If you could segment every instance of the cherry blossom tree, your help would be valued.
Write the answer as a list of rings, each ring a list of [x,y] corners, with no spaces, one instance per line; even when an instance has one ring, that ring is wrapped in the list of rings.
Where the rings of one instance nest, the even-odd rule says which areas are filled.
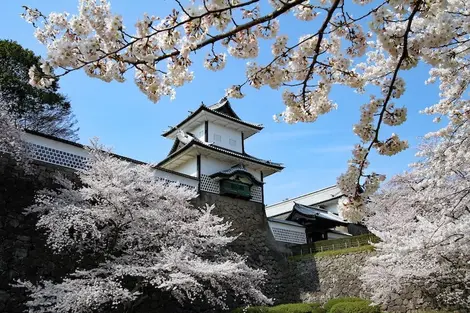
[[[0,154],[7,153],[13,157],[16,161],[20,161],[26,166],[27,155],[27,151],[26,146],[23,141],[21,137],[22,132],[20,128],[15,124],[16,119],[9,111],[6,105],[2,102],[0,102]]]
[[[30,282],[19,282],[18,286],[27,288],[31,294],[32,300],[27,303],[30,312],[97,312],[123,308],[130,311],[141,303],[151,292],[160,291],[186,303],[205,298],[210,304],[224,306],[227,292],[231,292],[245,302],[270,303],[269,299],[259,290],[264,281],[265,271],[251,268],[245,263],[245,259],[225,247],[237,238],[228,234],[232,225],[212,213],[213,206],[194,208],[189,201],[197,195],[193,188],[157,179],[151,166],[131,164],[98,149],[96,145],[90,151],[91,157],[88,169],[78,173],[82,186],[76,186],[64,177],[58,178],[62,188],[57,191],[44,190],[38,195],[35,205],[29,208],[29,213],[39,213],[37,227],[47,233],[47,244],[56,252],[64,252],[96,261],[96,265],[78,269],[60,282],[44,281],[35,286]]]
[[[364,200],[376,191],[385,177],[378,173],[367,171],[369,154],[374,151],[381,155],[392,156],[408,147],[408,143],[396,134],[382,134],[383,125],[398,126],[407,120],[407,105],[397,102],[407,89],[401,73],[424,63],[431,67],[429,83],[440,81],[440,101],[426,109],[425,113],[449,118],[451,125],[454,118],[468,111],[468,102],[463,99],[469,83],[470,23],[470,7],[467,0],[314,0],[193,0],[183,4],[181,0],[175,0],[175,8],[170,14],[161,17],[145,14],[135,25],[135,30],[126,28],[122,17],[112,12],[109,1],[80,0],[78,14],[56,13],[45,15],[38,10],[26,7],[24,17],[36,27],[35,37],[47,47],[48,54],[41,66],[42,72],[33,67],[30,72],[32,85],[48,87],[57,77],[82,69],[90,76],[106,81],[124,82],[127,71],[134,71],[134,83],[150,100],[157,102],[164,96],[174,97],[176,88],[193,80],[193,73],[189,70],[197,52],[205,53],[204,66],[211,71],[223,70],[229,56],[248,60],[245,81],[237,82],[227,89],[227,97],[243,98],[242,90],[248,85],[258,89],[264,86],[282,90],[282,97],[286,110],[274,117],[283,119],[286,123],[311,122],[338,106],[328,97],[334,84],[344,85],[366,95],[360,118],[353,130],[361,141],[354,149],[347,171],[338,178],[338,185],[347,196],[344,202],[344,216],[352,220],[359,220],[364,214]],[[293,39],[281,31],[280,18],[289,14],[306,23],[304,35]],[[272,40],[272,58],[262,65],[256,62],[260,48],[260,40]]]
[[[470,168],[469,161],[470,155],[469,123],[468,118],[455,121],[456,126],[431,135],[422,146],[418,155],[423,159],[414,165],[411,172],[394,177],[385,189],[373,197],[367,207],[369,216],[366,220],[366,224],[371,231],[383,240],[376,245],[377,253],[366,265],[362,279],[373,292],[373,299],[380,303],[390,302],[392,293],[400,293],[407,289],[421,292],[436,301],[438,305],[460,310],[466,313],[470,305]]]

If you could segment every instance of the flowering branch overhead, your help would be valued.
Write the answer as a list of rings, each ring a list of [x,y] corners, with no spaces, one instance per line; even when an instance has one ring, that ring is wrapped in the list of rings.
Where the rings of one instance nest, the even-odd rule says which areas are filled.
[[[356,0],[349,2],[338,0],[319,0],[317,4],[307,0],[269,0],[267,5],[258,0],[210,0],[192,1],[186,6],[181,0],[175,1],[175,8],[168,16],[160,17],[145,15],[138,21],[134,33],[127,30],[120,15],[112,14],[109,1],[80,0],[79,13],[70,17],[67,13],[52,13],[46,16],[35,9],[26,8],[24,17],[36,27],[36,37],[48,48],[48,58],[43,62],[42,71],[31,69],[31,81],[32,85],[47,86],[53,82],[52,69],[60,76],[82,68],[89,76],[108,81],[125,81],[125,74],[133,68],[135,84],[153,101],[157,102],[164,96],[175,97],[175,88],[192,81],[193,75],[190,68],[195,59],[195,52],[204,51],[204,66],[211,71],[223,70],[230,57],[247,59],[246,80],[227,89],[227,97],[243,98],[243,89],[248,85],[258,89],[264,86],[282,90],[282,97],[287,109],[277,116],[288,123],[313,122],[320,116],[334,110],[337,105],[330,98],[331,87],[336,84],[347,86],[361,93],[371,92],[369,101],[361,107],[361,116],[353,131],[362,141],[355,149],[347,172],[338,178],[338,184],[347,196],[344,208],[346,215],[355,220],[362,218],[364,200],[376,190],[385,177],[379,173],[367,173],[369,153],[373,150],[382,155],[391,156],[407,148],[408,144],[397,135],[381,138],[382,125],[398,126],[407,120],[407,107],[394,104],[406,91],[404,79],[400,75],[401,71],[415,68],[421,61],[431,66],[429,83],[440,80],[442,93],[440,102],[428,108],[424,112],[449,117],[452,125],[457,111],[467,110],[462,97],[468,86],[468,56],[470,52],[469,5],[466,0],[390,0],[386,1]],[[293,43],[286,34],[281,34],[280,18],[291,14],[299,20],[311,23],[308,32]],[[256,63],[260,40],[272,40],[272,59],[264,65]],[[380,89],[380,95],[373,91],[373,87]]]

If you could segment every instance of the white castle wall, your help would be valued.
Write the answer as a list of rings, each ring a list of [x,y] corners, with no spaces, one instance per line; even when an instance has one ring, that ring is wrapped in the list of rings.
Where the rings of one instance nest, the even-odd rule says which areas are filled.
[[[37,135],[29,133],[25,133],[23,136],[23,140],[30,146],[31,158],[40,161],[73,169],[75,170],[84,169],[89,158],[89,154],[84,148],[77,144],[67,143]],[[192,187],[197,188],[198,182],[196,178],[192,178],[180,175],[178,173],[170,172],[158,168],[154,168],[155,176],[161,179],[176,182]],[[190,171],[189,165],[187,169],[187,171]]]
[[[197,177],[197,163],[196,159],[193,159],[175,168],[174,171],[188,175],[195,177]]]
[[[208,139],[209,143],[213,143],[218,146],[235,151],[241,153],[242,151],[241,132],[216,124],[209,122],[209,135]],[[216,135],[220,136],[220,141],[215,138],[215,134]]]
[[[205,141],[205,126],[203,122],[202,124],[201,124],[189,131],[189,132],[193,134],[193,136],[200,140],[201,141]]]

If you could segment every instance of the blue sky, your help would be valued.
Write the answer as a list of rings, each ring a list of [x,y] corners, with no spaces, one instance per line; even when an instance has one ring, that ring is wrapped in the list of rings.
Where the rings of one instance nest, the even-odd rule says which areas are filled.
[[[75,72],[60,80],[61,92],[67,95],[71,102],[73,110],[79,122],[81,142],[86,144],[94,136],[100,137],[102,143],[113,147],[116,153],[149,162],[155,162],[164,158],[171,147],[172,142],[160,136],[163,130],[185,118],[189,111],[196,109],[201,103],[210,104],[217,102],[224,94],[224,90],[230,86],[244,81],[244,68],[246,61],[229,59],[226,70],[214,73],[202,68],[202,53],[198,53],[193,68],[195,78],[193,82],[177,90],[176,100],[170,101],[167,97],[155,105],[140,92],[131,79],[124,83],[105,83],[99,80],[88,78],[83,72]],[[244,90],[245,98],[240,100],[231,100],[232,106],[241,117],[249,122],[262,123],[265,127],[263,131],[247,140],[245,144],[246,151],[255,156],[283,163],[286,167],[282,172],[268,177],[265,194],[267,204],[279,201],[334,184],[337,176],[345,170],[352,146],[359,140],[352,132],[352,125],[358,121],[360,105],[368,100],[367,95],[359,95],[344,87],[338,87],[333,90],[332,97],[339,109],[319,118],[318,122],[290,125],[274,122],[272,118],[274,114],[282,112],[283,108],[280,91],[266,87],[259,90],[249,88]],[[419,137],[439,126],[432,123],[432,117],[418,114],[419,110],[438,101],[438,87],[423,85],[429,69],[422,66],[404,74],[408,91],[396,104],[407,104],[409,119],[403,126],[383,129],[382,137],[395,132],[410,142],[410,149],[394,157],[372,155],[371,169],[389,176],[403,171],[414,160],[415,148]],[[74,0],[61,1],[23,0],[3,2],[0,14],[0,38],[14,40],[38,54],[45,55],[45,49],[34,39],[32,26],[21,19],[22,5],[36,7],[45,13],[52,11],[64,11],[75,12],[78,1]],[[114,11],[122,14],[129,31],[133,30],[133,24],[145,12],[161,16],[169,13],[174,5],[173,0],[114,0],[112,6]],[[281,32],[293,36],[309,33],[311,25],[286,18],[281,21]],[[258,63],[267,63],[271,42],[261,45],[261,56]]]

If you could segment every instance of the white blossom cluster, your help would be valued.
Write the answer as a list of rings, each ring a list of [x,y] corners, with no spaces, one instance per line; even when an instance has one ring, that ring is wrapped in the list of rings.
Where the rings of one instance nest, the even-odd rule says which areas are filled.
[[[422,160],[413,166],[412,171],[393,178],[386,188],[372,198],[367,207],[366,225],[375,234],[381,238],[382,242],[376,244],[377,255],[371,258],[365,267],[362,279],[373,292],[373,300],[380,303],[390,303],[394,295],[409,290],[413,290],[435,300],[440,306],[466,313],[470,305],[470,167],[468,161],[470,157],[470,121],[468,117],[443,136],[430,138],[422,145],[418,154]]]
[[[14,158],[17,162],[21,162],[23,166],[27,171],[28,167],[28,154],[27,147],[22,138],[22,131],[15,122],[15,118],[9,112],[7,106],[4,102],[0,102],[0,154],[7,153]]]
[[[243,257],[227,249],[227,245],[237,238],[228,234],[232,225],[212,213],[213,206],[194,208],[189,201],[197,195],[195,189],[157,179],[151,165],[136,165],[116,158],[94,147],[90,152],[92,157],[88,169],[79,173],[82,187],[77,187],[64,177],[58,178],[62,188],[57,191],[44,190],[37,197],[36,204],[29,208],[29,213],[39,213],[37,227],[47,233],[47,243],[54,251],[71,253],[95,261],[95,265],[75,271],[61,282],[42,281],[37,285],[27,282],[18,282],[19,286],[28,288],[32,300],[27,303],[30,312],[87,312],[104,311],[119,307],[128,307],[146,297],[151,290],[167,293],[179,301],[187,303],[205,298],[210,304],[224,306],[227,293],[231,292],[246,303],[267,303],[271,301],[259,290],[264,281],[265,271],[250,268]]]
[[[134,70],[135,84],[153,101],[158,101],[163,96],[175,97],[175,88],[192,81],[194,76],[190,69],[198,50],[205,50],[204,66],[211,71],[223,70],[229,57],[247,59],[246,81],[227,88],[227,97],[243,98],[242,88],[247,85],[257,88],[265,86],[275,89],[282,89],[282,97],[286,110],[274,116],[288,123],[311,122],[334,109],[337,105],[329,98],[333,85],[345,85],[361,93],[370,93],[369,100],[360,109],[360,120],[353,128],[366,152],[361,154],[354,153],[348,170],[339,180],[342,189],[348,197],[347,207],[362,206],[367,194],[373,193],[383,175],[367,172],[367,158],[373,149],[382,155],[391,156],[407,148],[409,144],[398,135],[381,135],[382,125],[395,126],[403,124],[407,118],[407,105],[398,102],[406,90],[405,80],[400,76],[402,71],[413,69],[421,62],[431,66],[429,83],[439,81],[442,92],[438,103],[426,109],[426,113],[448,116],[453,124],[458,112],[465,114],[466,103],[461,96],[467,91],[470,74],[468,57],[470,52],[470,6],[467,0],[358,0],[351,2],[339,0],[322,1],[298,0],[270,0],[268,6],[262,6],[260,0],[192,0],[187,7],[177,0],[171,14],[161,17],[145,15],[136,23],[135,30],[127,30],[120,15],[113,14],[109,1],[79,0],[80,6],[77,14],[53,13],[46,17],[36,10],[27,8],[24,18],[36,26],[36,37],[47,47],[48,55],[41,71],[31,69],[31,84],[46,86],[52,81],[51,68],[60,76],[83,68],[88,75],[107,81],[124,81],[126,71]],[[298,38],[291,38],[283,32],[279,19],[285,13],[307,23],[306,32]],[[272,61],[261,65],[256,59],[260,53],[260,40],[272,40]]]

